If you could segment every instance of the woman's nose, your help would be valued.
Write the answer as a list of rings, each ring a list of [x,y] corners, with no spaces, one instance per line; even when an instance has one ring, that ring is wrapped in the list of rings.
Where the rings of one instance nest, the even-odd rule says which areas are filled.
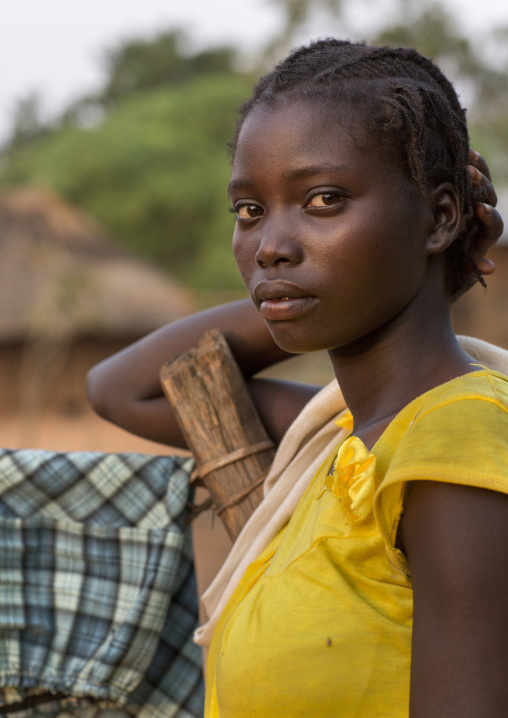
[[[288,228],[287,224],[284,226],[274,222],[267,222],[264,227],[263,235],[255,256],[255,260],[258,266],[263,267],[275,266],[281,264],[299,264],[303,259],[303,249],[295,233]]]

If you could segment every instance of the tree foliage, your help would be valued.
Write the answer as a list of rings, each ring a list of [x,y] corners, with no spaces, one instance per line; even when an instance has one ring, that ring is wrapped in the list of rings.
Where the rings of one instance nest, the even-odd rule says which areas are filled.
[[[228,212],[227,187],[231,167],[225,148],[232,134],[235,110],[248,92],[248,85],[244,79],[235,75],[221,74],[197,78],[183,85],[135,94],[118,105],[97,128],[87,130],[69,124],[38,143],[12,151],[2,177],[4,184],[30,183],[52,187],[63,196],[88,212],[131,249],[195,284],[203,286],[241,286],[231,254],[232,217]]]
[[[41,97],[36,93],[31,93],[20,99],[15,106],[12,123],[12,130],[9,144],[13,147],[17,147],[31,142],[44,134],[47,130],[42,119],[41,104]]]
[[[228,211],[227,186],[231,168],[226,147],[232,135],[236,109],[249,93],[250,80],[233,69],[235,51],[222,47],[185,55],[185,37],[176,31],[162,33],[151,40],[131,40],[106,54],[107,77],[103,90],[93,97],[84,97],[66,110],[55,127],[41,129],[34,102],[27,103],[22,119],[17,121],[10,141],[5,149],[0,181],[3,186],[26,184],[48,186],[90,214],[125,246],[196,286],[242,287],[231,252],[232,217]]]
[[[104,65],[107,77],[107,82],[99,99],[107,103],[116,102],[137,92],[145,92],[161,86],[183,83],[197,76],[233,71],[236,52],[230,47],[224,47],[209,49],[193,53],[185,53],[186,38],[180,30],[170,30],[150,39],[136,39],[130,40],[105,53]]]
[[[271,65],[278,58],[285,56],[308,21],[311,16],[317,12],[323,12],[335,20],[341,16],[345,0],[270,0],[272,4],[281,10],[283,17],[282,29],[266,44],[259,64],[261,68]]]

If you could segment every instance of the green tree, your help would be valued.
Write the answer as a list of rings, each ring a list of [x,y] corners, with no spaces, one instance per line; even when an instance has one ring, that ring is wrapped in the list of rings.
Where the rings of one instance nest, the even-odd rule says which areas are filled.
[[[305,27],[311,15],[320,12],[330,15],[332,20],[336,20],[341,17],[344,4],[344,0],[270,0],[272,4],[281,10],[283,18],[282,30],[267,42],[260,59],[260,67],[271,66],[276,59],[285,55],[294,43],[299,34]]]
[[[81,97],[66,109],[61,118],[61,124],[77,124],[86,128],[99,124],[108,112],[118,103],[139,93],[149,92],[157,88],[169,88],[189,81],[196,77],[228,72],[235,72],[237,53],[233,48],[224,46],[205,49],[197,52],[190,52],[188,48],[189,42],[187,36],[179,28],[157,34],[151,38],[130,39],[103,52],[102,63],[106,78],[103,88],[96,94]]]
[[[29,184],[48,186],[89,213],[124,245],[197,286],[241,287],[230,249],[233,222],[228,210],[226,189],[230,171],[226,146],[232,135],[235,111],[249,92],[249,81],[234,70],[236,51],[227,47],[215,47],[196,52],[189,52],[187,37],[179,30],[170,30],[147,39],[131,39],[104,53],[106,77],[103,89],[93,96],[84,96],[67,109],[51,127],[42,127],[36,97],[26,102],[18,113],[12,139],[4,149],[0,183],[4,185]]]
[[[8,143],[9,147],[15,148],[24,145],[33,141],[45,133],[47,129],[42,119],[42,101],[39,93],[31,93],[17,101],[14,111],[12,122],[12,131]]]
[[[147,39],[132,39],[105,53],[103,64],[108,78],[104,88],[98,99],[106,103],[116,102],[135,93],[148,91],[158,87],[185,82],[196,76],[232,71],[237,53],[230,47],[217,47],[193,53],[186,52],[187,38],[181,30],[171,30]]]
[[[71,124],[27,147],[11,151],[0,179],[4,185],[27,183],[48,186],[88,212],[129,248],[197,286],[241,287],[241,283],[230,251],[233,222],[228,210],[227,191],[230,169],[226,146],[232,135],[235,110],[248,93],[249,85],[245,78],[231,74],[217,74],[197,78],[179,85],[134,94],[114,107],[98,126],[87,130]]]

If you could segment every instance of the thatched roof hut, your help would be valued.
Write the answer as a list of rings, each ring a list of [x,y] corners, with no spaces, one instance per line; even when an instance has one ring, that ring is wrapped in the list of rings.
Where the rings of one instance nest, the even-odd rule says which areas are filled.
[[[107,239],[104,233],[92,220],[76,210],[48,190],[26,188],[0,193],[0,342],[20,340],[29,335],[79,335],[138,336],[192,311],[193,305],[190,294],[175,282],[154,268],[134,258]]]
[[[194,307],[190,293],[155,268],[134,258],[110,241],[94,222],[47,190],[24,188],[0,194],[0,413],[11,412],[38,415],[48,407],[77,412],[86,409],[85,386],[86,372],[93,364],[155,328],[193,311]]]

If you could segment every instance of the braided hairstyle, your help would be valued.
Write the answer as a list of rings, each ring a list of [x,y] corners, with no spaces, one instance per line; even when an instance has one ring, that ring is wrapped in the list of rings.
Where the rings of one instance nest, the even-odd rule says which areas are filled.
[[[240,107],[233,141],[230,146],[233,156],[244,121],[251,111],[258,106],[274,106],[282,101],[306,100],[323,103],[332,110],[346,112],[353,110],[355,121],[360,117],[362,128],[382,142],[389,156],[399,164],[424,195],[443,182],[450,182],[458,194],[461,213],[461,222],[457,238],[447,250],[446,280],[448,293],[452,294],[464,287],[471,265],[476,266],[469,254],[478,225],[473,209],[474,203],[483,199],[482,190],[473,188],[467,168],[469,141],[465,115],[452,84],[431,60],[408,48],[378,47],[330,38],[314,42],[296,50],[257,83],[249,100]]]

